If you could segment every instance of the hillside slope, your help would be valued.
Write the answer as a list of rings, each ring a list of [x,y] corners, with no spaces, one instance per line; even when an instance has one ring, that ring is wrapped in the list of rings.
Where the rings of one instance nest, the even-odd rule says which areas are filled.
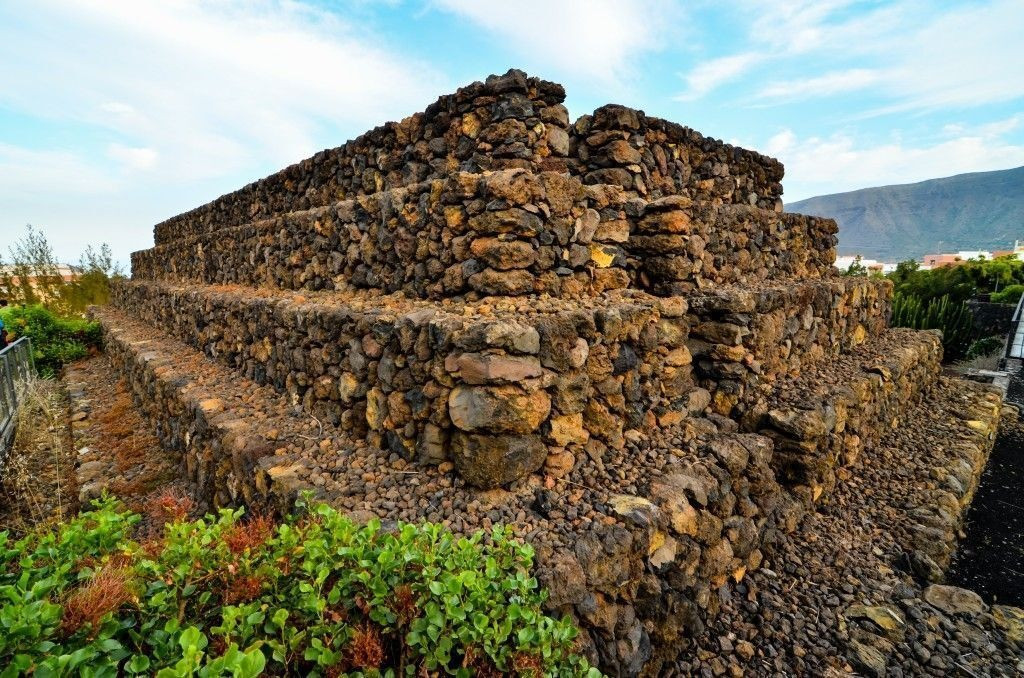
[[[839,222],[839,250],[841,254],[862,254],[866,257],[887,260],[918,258],[927,253],[965,249],[1010,249],[1015,239],[1024,239],[1024,166],[1013,169],[965,174],[910,184],[884,186],[815,197],[787,204],[786,211],[833,217]]]

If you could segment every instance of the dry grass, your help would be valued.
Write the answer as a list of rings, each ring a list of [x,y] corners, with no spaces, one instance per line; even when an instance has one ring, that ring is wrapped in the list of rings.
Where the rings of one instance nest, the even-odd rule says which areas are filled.
[[[267,515],[257,514],[252,516],[247,520],[232,525],[223,535],[223,540],[232,554],[240,555],[248,551],[253,552],[260,548],[272,535],[275,527],[273,520]]]
[[[164,489],[177,480],[176,466],[162,450],[160,444],[142,418],[123,379],[112,379],[107,373],[101,382],[92,384],[90,389],[92,397],[97,404],[90,418],[87,436],[90,447],[103,451],[104,455],[113,459],[115,469],[119,475],[111,479],[108,489],[124,500],[129,508],[144,514],[149,513],[153,499],[166,500]],[[101,370],[108,367],[105,361],[83,365],[83,370]],[[183,493],[178,499],[185,499]]]
[[[146,503],[146,513],[154,525],[162,527],[167,522],[175,523],[186,520],[196,508],[194,501],[182,491],[174,487],[168,487],[149,497]]]
[[[50,521],[62,521],[77,510],[77,502],[74,498],[74,479],[73,451],[67,424],[66,396],[61,383],[52,380],[32,379],[25,384],[18,411],[17,430],[12,448],[5,465],[0,471],[0,530],[7,529],[18,535]]]
[[[223,600],[225,605],[236,605],[248,602],[255,599],[261,595],[263,587],[263,578],[257,575],[242,575],[231,578],[224,583],[223,592]]]
[[[61,631],[66,635],[70,635],[87,626],[91,632],[95,632],[103,618],[108,614],[117,610],[123,605],[133,599],[131,588],[130,569],[109,562],[89,580],[73,592],[64,602],[61,623]]]

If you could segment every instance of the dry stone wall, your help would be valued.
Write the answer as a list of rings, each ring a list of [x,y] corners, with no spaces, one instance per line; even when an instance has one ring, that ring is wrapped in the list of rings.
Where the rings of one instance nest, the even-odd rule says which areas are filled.
[[[503,76],[494,76],[443,96],[421,113],[376,128],[338,148],[322,151],[314,156],[202,206],[158,224],[154,231],[156,244],[297,211],[333,204],[338,201],[417,183],[461,170],[470,172],[511,167],[561,168],[568,151],[568,113],[562,103],[566,95],[561,85],[533,78],[513,69]]]
[[[778,160],[706,137],[691,129],[672,122],[649,116],[642,111],[610,103],[579,119],[572,126],[570,161],[586,183],[618,185],[639,196],[651,199],[676,195],[711,204],[742,204],[781,212],[783,165]]]
[[[257,461],[274,450],[266,441],[252,435],[245,418],[225,409],[223,401],[202,387],[182,364],[171,357],[143,348],[107,322],[103,327],[105,353],[127,385],[142,413],[153,425],[161,446],[181,453],[180,474],[191,493],[204,507],[225,506],[241,502],[256,506],[265,503],[256,491]]]
[[[709,391],[712,411],[740,419],[754,403],[770,394],[776,381],[781,378],[798,376],[803,369],[832,360],[860,345],[885,330],[891,310],[891,284],[888,280],[854,277],[836,277],[788,284],[768,283],[759,286],[714,288],[688,296],[690,336],[688,344],[692,354],[697,382]]]
[[[777,212],[741,205],[710,206],[692,203],[687,197],[671,196],[642,204],[639,218],[629,221],[630,230],[624,246],[633,286],[664,296],[681,295],[718,285],[747,284],[781,278],[804,279],[829,275],[835,256],[837,226],[833,220]]]
[[[463,295],[520,295],[544,293],[560,296],[581,296],[626,287],[630,282],[617,251],[629,230],[602,223],[598,209],[605,209],[614,197],[561,173],[506,170],[481,174],[462,173],[327,206],[177,240],[133,255],[133,272],[137,277],[162,280],[192,280],[210,284],[268,285],[288,289],[377,289],[387,292],[403,291],[407,296],[440,298]]]
[[[464,173],[299,212],[183,238],[132,255],[133,274],[138,278],[218,284],[266,285],[286,289],[375,289],[426,298],[466,296],[547,294],[562,297],[590,296],[630,286],[667,297],[719,284],[751,283],[778,278],[818,278],[829,274],[836,245],[834,221],[775,212],[743,205],[706,206],[694,204],[688,197],[672,196],[648,202],[609,185],[585,185],[568,174],[513,169],[480,174]]]
[[[551,454],[578,454],[591,438],[621,449],[625,431],[657,423],[678,421],[682,415],[703,410],[692,383],[684,303],[643,297],[604,299],[600,305],[565,304],[521,305],[516,314],[478,307],[433,308],[429,304],[367,296],[261,296],[229,290],[174,287],[131,281],[115,288],[115,304],[149,323],[162,328],[260,384],[269,384],[311,413],[356,436],[416,460],[438,463],[451,459],[470,481],[481,486],[501,485],[540,468]]]

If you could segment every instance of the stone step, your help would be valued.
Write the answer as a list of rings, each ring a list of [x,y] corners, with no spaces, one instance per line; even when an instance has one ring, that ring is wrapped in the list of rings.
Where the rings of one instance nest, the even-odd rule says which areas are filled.
[[[829,495],[838,480],[847,476],[863,450],[874,445],[883,434],[901,425],[903,415],[932,388],[939,376],[942,353],[941,336],[937,331],[889,329],[834,360],[824,361],[802,371],[798,376],[781,379],[769,396],[758,399],[740,417],[741,429],[760,432],[774,440],[776,473],[780,481],[796,494],[817,501]]]
[[[894,676],[947,675],[1018,676],[1024,638],[1019,635],[1021,611],[996,604],[989,608],[972,592],[932,585],[946,568],[940,564],[956,546],[964,511],[993,443],[991,433],[998,426],[1000,396],[989,386],[941,376],[936,386],[904,415],[905,425],[887,432],[874,448],[862,454],[852,474],[799,528],[766,551],[765,565],[746,579],[687,656],[674,668],[676,675],[850,676],[849,660],[859,675]],[[954,601],[973,603],[972,607],[949,606]],[[1011,560],[1004,572],[1020,568]]]
[[[820,278],[830,272],[835,256],[835,224],[831,221],[743,205],[694,203],[678,195],[647,202],[613,186],[584,184],[577,178],[551,171],[506,170],[473,174],[465,172],[242,224],[232,224],[170,241],[131,255],[134,278],[210,284],[237,284],[311,290],[373,289],[425,298],[492,295],[513,296],[544,294],[565,297],[593,296],[607,290],[631,287],[662,295],[677,295],[724,284],[749,284],[780,278]]]
[[[268,385],[320,420],[342,428],[349,436],[386,448],[407,458],[439,463],[450,459],[479,486],[496,486],[537,469],[549,448],[578,450],[592,438],[621,450],[628,430],[669,425],[705,407],[692,382],[683,300],[658,299],[642,294],[612,294],[590,301],[497,299],[473,304],[442,304],[362,293],[289,293],[226,287],[180,286],[134,281],[117,286],[113,301],[122,310],[178,338],[257,383]],[[511,456],[522,466],[498,462]]]
[[[634,674],[647,663],[670,660],[684,649],[683,636],[697,632],[719,604],[717,590],[760,566],[762,547],[796,524],[802,509],[776,482],[771,469],[772,442],[761,435],[738,433],[732,421],[689,418],[670,428],[630,432],[620,450],[592,438],[579,452],[550,451],[541,469],[497,490],[475,490],[447,463],[436,465],[409,462],[405,456],[351,438],[329,422],[315,419],[269,388],[254,383],[149,326],[112,309],[98,309],[107,351],[164,444],[183,453],[188,482],[209,507],[240,503],[286,511],[299,492],[307,489],[360,520],[436,521],[463,533],[500,523],[513,526],[537,551],[536,574],[552,594],[546,605],[553,613],[574,615],[584,630],[584,642],[606,671]]]
[[[939,387],[928,393],[914,411],[905,417],[905,425],[887,432],[874,454],[882,463],[897,468],[906,467],[907,450],[912,450],[917,481],[915,489],[904,497],[903,509],[905,516],[895,536],[908,554],[915,573],[923,580],[940,583],[957,547],[968,507],[972,502],[994,444],[1003,412],[1001,392],[995,387],[957,378],[940,377]],[[868,478],[860,480],[865,489],[878,479]]]
[[[370,289],[404,293],[409,297],[440,298],[464,295],[522,295],[541,293],[565,296],[591,295],[630,284],[621,249],[625,220],[612,220],[602,226],[599,208],[617,214],[609,202],[616,197],[561,173],[511,170],[482,173],[455,172],[445,178],[415,183],[302,211],[295,211],[252,222],[233,224],[132,253],[132,269],[134,278],[316,290]]]
[[[721,415],[740,417],[753,403],[771,393],[777,380],[787,376],[795,377],[805,368],[833,359],[883,332],[891,312],[892,285],[889,281],[877,278],[837,276],[823,279],[772,281],[755,285],[713,287],[686,295],[690,328],[688,346],[693,356],[696,382],[710,392],[712,410]]]
[[[352,435],[412,457],[442,461],[439,449],[450,441],[469,443],[465,436],[517,435],[539,454],[540,444],[574,448],[593,436],[620,448],[625,430],[670,425],[688,414],[707,412],[736,417],[769,391],[776,379],[844,351],[880,331],[888,306],[888,286],[868,279],[844,277],[763,288],[719,290],[686,303],[682,298],[660,298],[626,290],[581,300],[521,300],[494,298],[471,303],[448,300],[443,304],[361,292],[291,292],[132,281],[115,286],[113,300],[119,308],[169,333],[256,382],[271,385],[319,418],[340,426]],[[501,422],[452,420],[469,400],[479,404],[507,401],[511,405],[491,410]]]

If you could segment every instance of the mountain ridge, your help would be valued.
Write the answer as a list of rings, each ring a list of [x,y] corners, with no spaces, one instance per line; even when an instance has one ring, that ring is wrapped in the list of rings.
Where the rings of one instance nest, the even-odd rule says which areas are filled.
[[[1024,166],[1002,170],[967,173],[906,184],[896,184],[812,197],[785,205],[788,211],[835,218],[839,224],[839,253],[844,254],[860,254],[868,258],[887,260],[919,259],[926,253],[972,249],[1011,249],[1015,239],[1024,239]]]

